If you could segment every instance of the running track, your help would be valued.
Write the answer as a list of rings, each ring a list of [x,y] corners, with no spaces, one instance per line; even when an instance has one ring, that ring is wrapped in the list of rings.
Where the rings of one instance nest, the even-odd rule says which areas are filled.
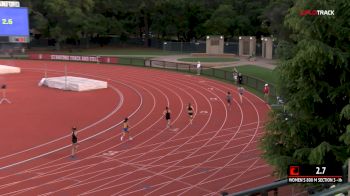
[[[219,195],[221,191],[235,192],[248,188],[269,183],[275,180],[271,175],[272,170],[260,157],[261,152],[256,148],[262,135],[269,108],[262,100],[246,91],[242,104],[238,103],[239,98],[234,86],[205,78],[160,70],[121,66],[37,61],[21,61],[1,60],[0,64],[18,66],[22,68],[22,74],[0,76],[0,82],[8,85],[8,98],[14,103],[0,105],[0,118],[2,134],[0,148],[0,195]],[[81,93],[56,90],[37,86],[46,69],[48,76],[63,76],[64,64],[68,65],[68,75],[87,77],[109,81],[109,89]],[[78,127],[79,144],[77,159],[70,159],[70,128],[74,125]],[[122,119],[126,116],[130,116],[130,132],[133,137],[132,141],[120,141]],[[173,128],[166,129],[166,123],[162,114],[167,104],[171,107]],[[190,101],[196,110],[193,124],[189,126],[186,106]],[[234,101],[232,110],[226,107],[225,97],[227,91],[233,91]]]

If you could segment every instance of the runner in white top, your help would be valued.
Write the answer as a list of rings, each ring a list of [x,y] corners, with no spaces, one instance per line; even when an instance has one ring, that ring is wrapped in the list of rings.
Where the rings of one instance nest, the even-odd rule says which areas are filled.
[[[197,63],[197,75],[200,75],[201,69],[201,65],[199,60]]]
[[[240,96],[240,101],[242,104],[242,99],[245,89],[241,86],[239,86],[238,88],[239,98]]]

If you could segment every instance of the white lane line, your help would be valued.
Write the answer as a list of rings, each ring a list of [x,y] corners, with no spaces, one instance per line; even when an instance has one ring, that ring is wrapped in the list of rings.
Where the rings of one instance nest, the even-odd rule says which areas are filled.
[[[214,157],[230,143],[228,142],[219,149],[216,153],[212,155],[208,158],[202,162],[201,163],[193,164],[196,165],[196,169]],[[240,125],[238,128],[237,132],[235,133],[233,137],[230,138],[230,142],[238,134],[241,127],[243,123],[244,115],[243,111],[240,105],[234,100],[238,106],[240,110],[242,118],[241,117]],[[152,194],[154,192],[168,185],[173,182],[169,182],[161,186],[156,189],[152,190],[152,191],[147,193],[146,195]],[[223,106],[224,106],[226,113],[226,118],[227,120],[227,110],[226,105],[223,100],[219,99]],[[184,176],[193,171],[193,169],[177,177],[176,179],[178,179]],[[198,188],[197,184],[195,185],[191,185],[190,188],[195,186]],[[239,156],[240,152],[237,156],[235,157]],[[223,92],[222,90],[219,91]],[[223,127],[222,125],[221,129]],[[226,120],[224,121],[226,122]]]
[[[118,111],[123,103],[124,99],[124,97],[122,93],[116,88],[113,86],[108,85],[121,97],[121,99],[118,105],[107,115],[99,120],[79,130],[78,133],[90,128],[98,124],[107,119]],[[24,153],[47,145],[69,137],[71,136],[70,134],[53,140],[36,146],[30,148],[14,153],[3,156],[0,157],[0,160],[7,158]],[[5,168],[0,167],[0,170]]]
[[[180,162],[191,156],[191,155],[196,152],[194,152],[192,153],[186,157],[178,161],[179,162]],[[209,121],[200,129],[199,133],[200,132],[202,132],[208,123]],[[120,192],[124,191],[130,188],[132,188],[130,187],[125,189],[124,189],[114,194],[115,195],[120,194]],[[205,144],[209,143],[214,137],[213,137],[202,146],[205,146]],[[212,105],[209,100],[210,109],[211,111],[212,109]],[[185,82],[188,84],[188,88],[189,87],[191,83],[189,82]],[[227,118],[227,111],[225,106],[226,116],[226,118],[225,119]],[[222,123],[222,127],[225,124],[226,120],[224,120],[224,123]],[[205,97],[207,96],[201,95],[206,98],[204,99],[208,101],[208,99]],[[219,133],[217,132],[214,134],[216,135]],[[217,96],[210,92],[208,92],[214,95],[215,96]],[[198,90],[196,89],[192,89],[196,91]],[[203,87],[199,87],[201,88],[204,90],[206,90],[202,88]],[[89,192],[90,194],[94,192]],[[177,181],[178,181],[178,179],[174,180]],[[198,133],[197,131],[196,136]],[[185,144],[188,142],[183,143]],[[190,137],[193,138],[193,137],[194,136]],[[149,177],[150,178],[153,176]],[[176,148],[175,150],[177,150]],[[165,168],[164,170],[166,170]],[[131,186],[133,187],[135,186]],[[211,116],[211,113],[210,114]]]
[[[185,86],[191,89],[195,92],[196,92],[203,97],[204,97],[205,101],[206,99],[210,106],[211,107],[210,101],[209,103],[207,99],[201,92],[200,93],[197,89],[190,87],[188,86],[190,85]],[[199,134],[199,133],[203,131],[204,127],[208,124],[209,121],[207,121],[207,122],[200,131],[197,132],[195,136]],[[88,191],[82,194],[86,194],[94,192],[91,190],[89,191]],[[154,161],[155,162],[163,158],[165,156],[161,156],[160,158]],[[108,184],[115,182],[113,181],[108,183],[107,183],[102,186],[104,186]],[[188,142],[184,143],[180,146],[177,148],[179,148],[187,143]],[[192,95],[188,94],[195,100],[197,99],[194,99]],[[183,85],[178,83],[177,83],[177,85]],[[193,135],[189,140],[194,137]],[[171,81],[169,81],[168,84],[169,85]],[[97,187],[94,189],[101,187],[101,186]],[[120,178],[124,177],[125,176],[121,176]],[[139,184],[143,182],[143,181],[139,183],[137,184]],[[183,130],[186,128],[181,129]],[[187,92],[185,91],[184,91],[185,93]],[[207,118],[210,119],[210,118],[211,117]],[[136,169],[135,173],[137,171]],[[117,181],[119,179],[118,177]],[[186,127],[188,126],[187,124]],[[196,108],[198,108],[197,106]],[[131,160],[130,162],[132,162]]]
[[[161,119],[163,118],[160,118],[159,120],[152,125],[146,129],[146,130],[153,126],[155,124]],[[146,89],[143,90],[147,91],[151,94],[153,93],[151,93]],[[165,94],[160,91],[159,92],[163,94]],[[152,139],[152,138],[148,140],[146,141],[148,141]],[[168,97],[166,96],[165,96],[166,98]],[[179,98],[181,97],[179,96],[178,96]],[[182,101],[181,98],[180,101]],[[147,114],[150,115],[150,114],[151,113]],[[147,117],[146,115],[145,119]],[[179,117],[178,115],[177,119]],[[143,133],[145,131],[144,129]],[[182,103],[181,105],[183,105]],[[140,143],[139,145],[141,145]],[[55,192],[57,192],[56,190]],[[151,86],[151,88],[152,88],[152,87]],[[175,92],[175,94],[176,94],[176,93]],[[153,95],[153,97],[154,97],[154,96]],[[167,98],[167,100],[168,100],[168,99]],[[169,104],[169,101],[168,102]],[[154,108],[153,107],[153,109],[154,109]],[[144,141],[144,143],[145,143],[145,142]],[[111,146],[111,148],[112,148],[112,147]],[[110,149],[110,148],[109,147],[109,149]],[[100,174],[99,173],[99,175],[100,175]]]

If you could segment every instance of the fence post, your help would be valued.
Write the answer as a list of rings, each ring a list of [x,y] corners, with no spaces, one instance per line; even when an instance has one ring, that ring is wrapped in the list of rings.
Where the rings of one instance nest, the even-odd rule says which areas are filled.
[[[181,53],[183,53],[183,42],[181,40]]]

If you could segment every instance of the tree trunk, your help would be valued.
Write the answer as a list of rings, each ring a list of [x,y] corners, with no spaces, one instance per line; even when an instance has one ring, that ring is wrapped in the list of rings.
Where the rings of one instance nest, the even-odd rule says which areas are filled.
[[[90,47],[90,38],[89,40],[90,36],[86,35],[84,37],[85,39],[85,43],[86,41],[85,45],[86,49],[89,49]]]
[[[149,47],[149,29],[148,14],[146,13],[144,14],[144,18],[145,34],[145,39],[144,46]]]

